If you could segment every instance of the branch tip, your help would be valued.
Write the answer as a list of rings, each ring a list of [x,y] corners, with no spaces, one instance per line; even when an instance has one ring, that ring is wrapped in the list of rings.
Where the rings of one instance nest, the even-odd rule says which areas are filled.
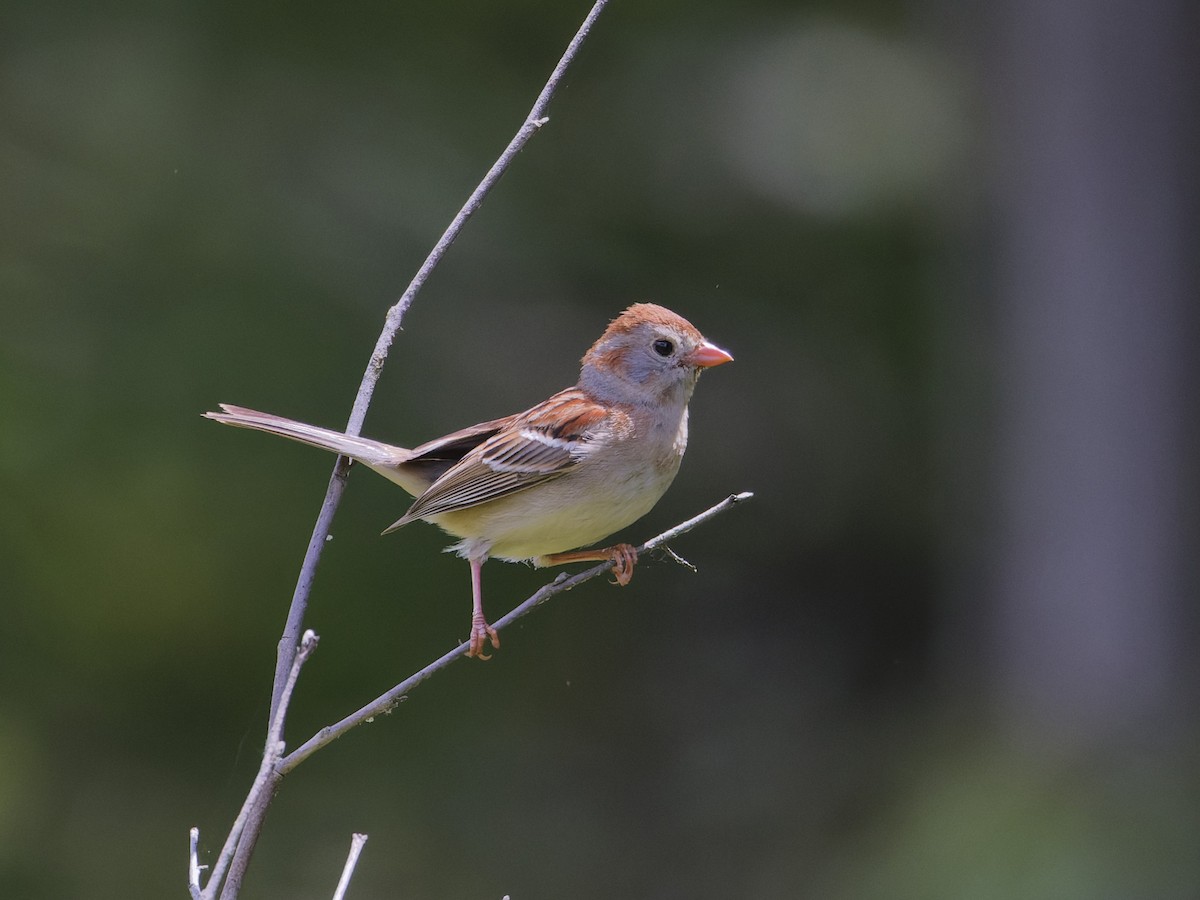
[[[200,900],[201,896],[200,874],[203,869],[208,867],[200,865],[198,858],[199,827],[192,826],[189,833],[189,854],[188,883],[190,896],[195,900]]]
[[[368,835],[363,833],[353,833],[350,848],[344,868],[333,896],[333,900],[343,900],[364,845],[368,839]]]
[[[668,546],[664,545],[659,548],[666,557],[677,564],[690,570],[694,573],[698,572],[697,567],[689,561],[680,556],[672,549]]]

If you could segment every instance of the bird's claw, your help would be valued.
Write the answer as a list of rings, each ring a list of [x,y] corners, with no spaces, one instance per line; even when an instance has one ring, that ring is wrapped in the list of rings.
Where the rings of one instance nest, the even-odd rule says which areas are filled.
[[[616,585],[625,586],[631,581],[638,556],[636,549],[631,544],[619,544],[610,548],[609,552],[613,567],[613,571]]]
[[[500,649],[500,640],[497,630],[486,622],[480,615],[473,618],[467,656],[486,660],[490,659],[492,655],[484,653],[485,642],[490,642],[492,649]]]

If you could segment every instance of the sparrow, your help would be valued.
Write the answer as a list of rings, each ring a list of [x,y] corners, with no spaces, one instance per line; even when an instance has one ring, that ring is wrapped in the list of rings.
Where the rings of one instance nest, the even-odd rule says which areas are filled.
[[[472,621],[466,655],[488,660],[484,644],[499,649],[499,635],[483,613],[481,567],[490,557],[541,567],[588,561],[611,561],[617,584],[630,582],[637,557],[634,546],[622,543],[599,549],[585,549],[641,518],[658,502],[677,474],[688,440],[688,404],[702,370],[733,361],[731,354],[708,341],[688,320],[657,304],[635,303],[615,318],[582,358],[578,382],[525,411],[468,427],[409,449],[228,404],[204,416],[224,424],[271,433],[350,457],[400,486],[415,499],[405,514],[383,532],[387,534],[415,520],[428,521],[459,540],[448,549],[469,561],[472,587]]]

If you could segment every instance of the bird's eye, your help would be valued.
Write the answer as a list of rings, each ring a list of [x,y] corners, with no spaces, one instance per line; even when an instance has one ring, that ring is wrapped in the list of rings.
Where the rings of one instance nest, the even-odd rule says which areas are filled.
[[[659,356],[666,357],[670,356],[674,351],[674,345],[670,340],[664,339],[658,339],[653,342],[652,346],[654,350]]]

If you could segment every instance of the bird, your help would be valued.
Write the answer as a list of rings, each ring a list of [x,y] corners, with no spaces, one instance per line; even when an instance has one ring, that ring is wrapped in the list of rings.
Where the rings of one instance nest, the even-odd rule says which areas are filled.
[[[689,321],[661,305],[639,302],[620,312],[582,358],[577,383],[524,411],[464,428],[409,449],[230,404],[203,415],[223,424],[271,433],[343,455],[387,478],[415,498],[403,516],[382,532],[388,534],[418,519],[432,523],[459,541],[448,548],[469,562],[472,587],[472,620],[466,656],[487,659],[486,645],[499,650],[499,635],[484,616],[481,569],[489,557],[541,567],[588,561],[611,561],[616,582],[623,587],[631,580],[638,553],[630,543],[586,550],[650,512],[677,474],[688,441],[688,405],[702,371],[734,360],[730,353],[707,340]]]

